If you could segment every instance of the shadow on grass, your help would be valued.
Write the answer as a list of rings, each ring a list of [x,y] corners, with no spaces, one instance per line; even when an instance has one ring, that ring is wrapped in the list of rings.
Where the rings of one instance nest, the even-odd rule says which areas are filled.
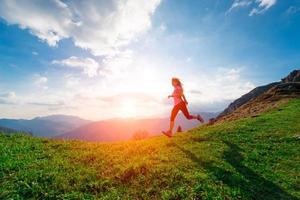
[[[224,160],[232,166],[239,174],[231,172],[225,169],[221,168],[210,162],[205,161],[199,158],[192,152],[180,146],[173,142],[172,141],[172,145],[179,149],[188,156],[191,160],[199,165],[211,174],[212,174],[214,179],[222,182],[227,185],[231,188],[239,188],[243,196],[249,199],[256,199],[273,200],[277,199],[284,200],[300,200],[285,191],[279,186],[266,179],[242,163],[243,157],[241,153],[242,149],[240,149],[237,145],[227,141],[223,141],[229,148],[224,152],[223,156]]]

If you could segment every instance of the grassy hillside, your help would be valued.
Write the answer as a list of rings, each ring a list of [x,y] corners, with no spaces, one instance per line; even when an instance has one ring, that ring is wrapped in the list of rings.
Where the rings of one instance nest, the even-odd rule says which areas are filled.
[[[178,134],[171,139],[161,136],[145,140],[115,143],[104,143],[68,142],[33,138],[19,135],[0,135],[0,199],[92,199],[96,198],[103,199],[243,199],[300,199],[300,140],[295,136],[300,135],[300,100],[293,100],[277,109],[256,117],[232,122],[226,122],[208,127],[202,127],[186,133]]]

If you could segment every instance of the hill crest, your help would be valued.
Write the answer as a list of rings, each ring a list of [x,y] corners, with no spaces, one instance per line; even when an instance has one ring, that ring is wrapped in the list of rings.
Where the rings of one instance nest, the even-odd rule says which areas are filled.
[[[255,117],[261,113],[268,110],[275,108],[293,98],[300,98],[300,70],[293,70],[287,77],[283,78],[280,82],[276,82],[263,86],[258,87],[236,100],[232,103],[216,118],[216,121],[223,121],[234,120],[246,117]]]

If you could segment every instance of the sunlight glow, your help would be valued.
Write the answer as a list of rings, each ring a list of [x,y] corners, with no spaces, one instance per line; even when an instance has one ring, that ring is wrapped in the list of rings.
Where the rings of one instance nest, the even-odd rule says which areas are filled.
[[[123,118],[130,117],[136,117],[138,113],[136,102],[132,99],[124,99],[122,103],[121,102],[120,114],[119,112],[120,116],[121,117],[125,117]]]

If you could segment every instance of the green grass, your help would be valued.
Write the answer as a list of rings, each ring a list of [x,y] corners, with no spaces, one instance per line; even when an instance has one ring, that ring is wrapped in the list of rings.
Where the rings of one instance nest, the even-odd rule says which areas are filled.
[[[171,139],[161,136],[139,141],[135,141],[112,143],[91,143],[75,141],[59,141],[36,138],[22,135],[0,135],[0,199],[221,199],[300,199],[300,140],[294,136],[300,135],[300,99],[291,101],[280,108],[254,118],[249,118],[233,122],[228,122],[208,127],[201,127],[185,133],[178,134]]]

